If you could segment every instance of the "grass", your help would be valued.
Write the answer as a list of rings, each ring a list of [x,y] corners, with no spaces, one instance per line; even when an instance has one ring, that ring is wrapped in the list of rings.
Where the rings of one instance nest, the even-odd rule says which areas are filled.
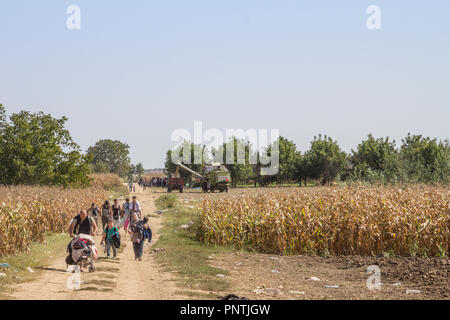
[[[221,274],[228,275],[227,271],[209,265],[209,256],[216,254],[232,251],[226,247],[221,247],[207,246],[198,241],[196,234],[199,218],[198,210],[180,207],[173,200],[174,194],[168,201],[168,197],[165,195],[159,198],[156,202],[158,209],[167,208],[167,201],[174,206],[163,214],[163,227],[160,232],[160,238],[153,247],[158,248],[164,248],[167,250],[156,253],[160,262],[170,270],[175,272],[180,276],[180,280],[185,289],[222,293],[230,287],[228,283],[224,278],[220,278],[216,275]],[[199,297],[205,296],[205,292],[192,292],[192,295]],[[184,224],[192,224],[187,231],[179,227]]]
[[[163,194],[165,195],[161,195],[155,202],[155,206],[156,205],[158,209],[162,209],[175,208],[177,204],[178,200],[176,195],[174,194]]]
[[[11,292],[8,286],[16,283],[20,283],[33,280],[36,273],[32,273],[26,270],[29,266],[31,268],[36,272],[40,268],[45,267],[54,256],[61,255],[61,252],[65,252],[66,247],[70,239],[67,234],[57,233],[48,233],[46,236],[46,243],[40,243],[36,242],[31,245],[29,252],[20,253],[16,255],[0,257],[0,263],[6,263],[11,266],[7,268],[0,268],[0,273],[6,274],[6,277],[0,277],[0,299],[7,299],[10,292]]]

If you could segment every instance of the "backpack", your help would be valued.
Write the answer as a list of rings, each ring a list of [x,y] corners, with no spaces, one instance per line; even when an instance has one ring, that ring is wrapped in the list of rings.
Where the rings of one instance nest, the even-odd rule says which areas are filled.
[[[115,232],[112,236],[111,238],[115,247],[118,249],[120,248],[121,242],[121,238],[119,233],[117,232]]]
[[[110,212],[109,208],[102,207],[102,217],[105,218],[109,218],[110,216]]]
[[[115,227],[113,227],[113,231],[114,229],[116,230],[112,236],[111,235],[111,239],[112,241],[114,246],[118,249],[120,248],[121,241],[121,237],[119,232],[117,228]],[[106,227],[105,232],[107,235],[110,230],[109,227]]]
[[[97,217],[99,212],[99,211],[98,207],[94,207],[96,208],[91,208],[90,210],[91,214],[93,217]]]

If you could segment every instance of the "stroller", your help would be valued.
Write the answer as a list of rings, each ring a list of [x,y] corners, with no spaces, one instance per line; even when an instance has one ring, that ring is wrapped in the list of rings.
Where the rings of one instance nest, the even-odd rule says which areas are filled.
[[[76,236],[72,239],[68,245],[67,250],[69,254],[65,259],[67,266],[71,265],[75,265],[79,266],[81,272],[83,272],[85,268],[88,268],[89,272],[94,272],[95,270],[94,260],[98,258],[98,251],[94,244],[95,243],[92,237],[84,234],[81,234]]]

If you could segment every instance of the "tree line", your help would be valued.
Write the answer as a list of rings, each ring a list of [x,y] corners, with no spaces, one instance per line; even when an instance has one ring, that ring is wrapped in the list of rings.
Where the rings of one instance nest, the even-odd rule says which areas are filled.
[[[241,184],[251,184],[265,186],[272,184],[282,185],[287,183],[309,184],[330,185],[336,182],[397,183],[439,183],[448,184],[450,176],[450,145],[448,140],[438,140],[433,138],[410,134],[403,138],[398,148],[396,142],[388,137],[382,138],[376,138],[370,134],[355,149],[348,153],[342,150],[337,141],[326,135],[318,135],[311,141],[309,149],[302,152],[298,150],[294,142],[284,137],[280,137],[263,152],[270,155],[273,150],[278,150],[279,164],[277,174],[265,176],[261,175],[261,164],[255,164],[250,161],[251,157],[261,158],[261,153],[253,149],[251,144],[242,139],[234,138],[216,151],[223,152],[227,148],[234,147],[234,163],[228,163],[224,164],[230,172],[234,186]],[[166,153],[165,171],[170,174],[175,171],[176,165],[171,161],[172,149]],[[245,145],[245,162],[238,163],[236,155],[239,143]],[[187,165],[194,170],[201,173],[206,161],[202,158],[202,163]],[[189,180],[192,178],[190,173],[181,170],[182,176]],[[194,162],[194,147],[191,143],[191,162]],[[183,150],[181,146],[176,151],[183,157]],[[206,146],[201,146],[203,151]]]
[[[226,164],[234,185],[251,183],[257,185],[296,183],[304,185],[311,183],[328,185],[338,181],[348,182],[357,181],[372,183],[441,183],[448,184],[450,173],[450,148],[448,139],[444,140],[410,134],[403,138],[399,147],[391,138],[376,138],[370,135],[349,153],[344,152],[336,141],[330,137],[319,135],[312,140],[309,150],[299,151],[294,142],[282,136],[264,151],[268,154],[278,152],[279,161],[278,174],[266,176],[261,175],[262,164],[253,164],[252,158],[260,159],[262,155],[249,143],[237,138],[219,148],[218,152],[226,152],[227,148],[233,148],[234,163]],[[121,141],[104,139],[99,141],[84,153],[74,141],[69,132],[65,127],[66,117],[56,118],[42,112],[34,113],[27,111],[22,111],[7,116],[5,108],[0,103],[0,184],[7,185],[27,184],[72,187],[84,187],[90,184],[89,174],[94,172],[107,173],[115,173],[130,180],[136,175],[140,176],[145,172],[142,164],[132,165],[129,155],[129,146]],[[171,149],[166,154],[165,171],[169,174],[175,173],[176,165],[171,162]],[[237,161],[238,144],[245,144],[243,163]],[[205,164],[205,158],[199,164],[187,165],[199,173]],[[190,173],[181,170],[181,174],[188,180],[192,178]],[[191,144],[191,158],[193,163],[195,146]],[[182,154],[182,149],[175,151]]]
[[[115,173],[125,178],[131,179],[136,175],[141,175],[145,172],[142,164],[133,165],[130,160],[129,153],[129,146],[122,142],[114,140],[100,140],[84,154],[81,149],[74,141],[65,125],[68,119],[64,117],[58,119],[42,112],[33,113],[28,111],[21,111],[7,116],[5,107],[0,104],[0,184],[7,185],[37,185],[58,186],[79,188],[88,186],[91,180],[89,174],[94,172],[105,173]]]

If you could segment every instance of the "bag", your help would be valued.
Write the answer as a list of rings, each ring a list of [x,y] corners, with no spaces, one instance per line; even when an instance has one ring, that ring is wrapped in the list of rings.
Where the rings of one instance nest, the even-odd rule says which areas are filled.
[[[66,257],[65,261],[67,265],[75,265],[77,264],[74,260],[73,262],[72,255],[70,254]]]
[[[120,248],[121,240],[120,234],[117,232],[115,232],[113,236],[111,238],[115,247],[118,249]]]
[[[143,225],[141,221],[134,223],[131,224],[131,230],[133,233],[133,235],[131,239],[132,242],[136,243],[138,239],[139,240],[142,241],[143,239],[143,235],[144,229]]]
[[[96,206],[95,208],[91,208],[91,214],[93,217],[97,217],[98,215],[99,210]]]
[[[110,216],[110,212],[109,208],[102,208],[102,218],[106,218],[104,219],[108,218],[108,220]]]

